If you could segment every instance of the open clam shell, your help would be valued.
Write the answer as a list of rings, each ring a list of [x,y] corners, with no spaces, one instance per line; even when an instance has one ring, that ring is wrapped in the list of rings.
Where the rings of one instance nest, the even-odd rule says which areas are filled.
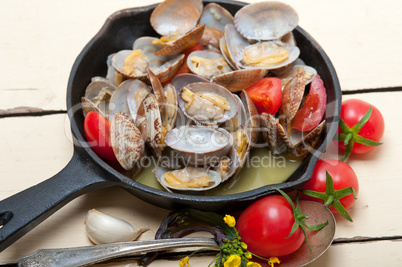
[[[253,145],[257,143],[259,137],[260,131],[260,117],[254,103],[248,95],[246,91],[243,90],[240,95],[241,100],[245,109],[247,121],[246,119],[245,123],[245,127],[247,132],[249,136],[251,145]]]
[[[165,135],[165,143],[179,154],[185,162],[194,166],[202,166],[206,165],[217,164],[222,156],[227,155],[232,145],[232,137],[229,132],[221,128],[214,128],[203,126],[181,126],[173,129]]]
[[[225,36],[223,36],[219,41],[219,45],[220,51],[223,56],[227,62],[231,67],[231,68],[236,70],[239,69],[240,69],[235,63],[233,59],[232,59],[227,46]]]
[[[126,60],[130,55],[133,51],[134,50],[121,50],[113,55],[111,59],[111,63],[116,72],[124,77],[124,78],[129,79],[140,79],[145,80],[146,78],[146,70],[149,66],[149,62],[145,55],[141,53],[141,54],[138,55],[138,59],[134,60],[131,61],[136,63],[135,64],[135,68],[136,72],[135,74],[131,74],[124,70],[123,67],[125,66],[125,62]]]
[[[197,26],[193,29],[185,34],[181,36],[177,39],[173,41],[168,45],[165,46],[160,50],[156,53],[156,55],[163,56],[171,55],[175,55],[181,53],[187,49],[194,47],[197,43],[199,43],[202,38],[204,30],[205,30],[205,24],[203,25]]]
[[[139,38],[134,41],[133,46],[133,50],[140,49],[142,53],[146,56],[149,62],[149,67],[152,71],[158,78],[162,82],[166,81],[173,77],[183,64],[184,60],[184,56],[183,54],[168,56],[159,56],[154,54],[163,48],[163,46],[158,44],[152,43],[158,40],[158,38],[145,36]]]
[[[286,151],[290,145],[290,142],[286,132],[282,126],[279,122],[277,118],[270,114],[264,113],[260,116],[260,122],[263,129],[262,134],[264,139],[267,143],[268,147],[274,154],[278,154],[282,153]]]
[[[209,82],[209,80],[198,75],[193,74],[189,73],[183,73],[175,76],[172,81],[172,84],[175,88],[178,94],[182,88],[187,85],[192,83],[205,82]]]
[[[92,112],[97,112],[101,114],[107,118],[109,113],[109,101],[112,95],[117,88],[106,80],[107,79],[101,78],[103,79],[95,79],[90,83],[86,89],[84,97],[81,98],[82,107],[84,116],[89,112],[94,111]]]
[[[200,168],[190,167],[186,167],[183,169],[178,170],[174,170],[157,166],[154,172],[155,176],[158,181],[166,190],[171,192],[172,190],[183,191],[202,191],[209,190],[219,185],[223,181],[219,173],[213,170]],[[180,185],[173,185],[167,181],[165,174],[170,172],[174,176],[182,179],[177,179],[184,182]],[[204,183],[200,186],[198,186],[197,181],[199,175],[207,175],[210,180],[208,183]]]
[[[224,182],[231,178],[235,176],[235,175],[241,167],[240,158],[239,160],[238,154],[235,148],[233,147],[232,147],[227,155],[221,158],[219,162],[218,166],[215,167],[215,171],[217,171],[220,175],[222,179],[222,182]]]
[[[127,101],[131,116],[134,121],[136,120],[137,114],[138,109],[142,101],[150,92],[150,90],[146,84],[140,80],[136,79],[131,81],[127,93]]]
[[[298,47],[293,45],[288,44],[278,40],[269,41],[259,42],[258,43],[237,48],[237,53],[232,54],[233,59],[240,68],[260,68],[270,70],[276,70],[281,68],[292,64],[300,55],[300,51]],[[248,61],[249,55],[256,55],[259,57],[265,56],[270,57],[272,51],[276,49],[271,49],[271,46],[285,48],[288,52],[288,57],[285,59],[276,63],[269,64],[259,63],[250,63],[247,61],[254,62],[252,61],[259,62],[260,58],[256,58]],[[229,48],[231,45],[229,42]],[[235,49],[229,49],[230,51]]]
[[[172,84],[168,84],[163,88],[163,92],[165,97],[165,103],[164,112],[165,113],[161,114],[162,118],[162,122],[167,132],[174,128],[175,126],[178,115],[178,105],[177,92],[175,88]]]
[[[232,24],[234,23],[234,19],[230,12],[228,11],[220,5],[215,3],[208,3],[204,8],[201,16],[199,21],[199,25],[206,24],[206,27],[213,28],[223,32],[226,24]]]
[[[153,91],[154,94],[158,104],[161,114],[165,113],[164,112],[165,105],[166,101],[163,89],[163,87],[160,81],[154,73],[148,68],[147,67],[147,72],[149,80],[150,80]]]
[[[281,122],[285,120],[285,125],[292,120],[296,114],[299,109],[303,96],[305,90],[306,82],[306,76],[304,71],[295,75],[287,84],[284,88],[282,94],[282,103],[279,112],[279,117],[281,118]]]
[[[268,70],[264,69],[260,69],[254,68],[256,69],[246,69],[236,70],[222,74],[212,77],[212,81],[226,88],[231,92],[238,92],[249,87],[250,86],[267,75]]]
[[[220,125],[221,128],[225,129],[229,132],[232,133],[236,131],[241,125],[246,123],[248,120],[248,116],[245,108],[242,101],[238,95],[234,94],[233,94],[239,106],[239,110],[237,114],[230,120],[227,121]]]
[[[236,56],[241,54],[244,50],[249,44],[249,42],[242,36],[238,32],[233,24],[227,24],[225,27],[224,36],[224,40],[221,40],[221,48],[222,54],[226,55],[228,62],[232,62],[232,64],[235,68],[236,69],[240,69],[240,67],[235,59]]]
[[[244,6],[235,14],[234,19],[235,25],[240,34],[247,39],[262,40],[271,40],[278,39],[295,29],[298,23],[299,18],[297,12],[290,6],[282,2],[270,1],[265,1],[263,2],[255,3]]]
[[[120,164],[125,170],[129,170],[133,169],[140,158],[144,155],[145,151],[145,146],[141,134],[139,130],[134,124],[130,117],[123,113],[119,112],[115,114],[111,123],[111,144],[115,155],[117,159]]]
[[[192,120],[200,124],[211,125],[221,124],[222,123],[233,118],[238,113],[239,107],[237,101],[234,97],[232,93],[225,88],[217,84],[211,83],[194,83],[188,84],[180,90],[178,97],[179,101],[179,106],[185,115]],[[223,112],[223,116],[210,119],[208,114],[200,112],[195,112],[199,109],[195,109],[194,113],[188,112],[187,107],[187,102],[183,99],[182,94],[185,88],[196,94],[213,94],[219,97],[223,98],[228,102],[230,109]],[[199,105],[201,109],[205,107]]]
[[[104,79],[95,79],[90,83],[86,89],[84,96],[96,104],[99,104],[100,101],[108,100],[116,89],[116,86],[115,86],[106,80]]]
[[[304,71],[306,76],[306,85],[310,83],[317,73],[316,69],[310,66],[304,65],[295,65],[291,66],[290,70],[285,73],[281,75],[277,75],[276,77],[282,80],[282,87],[283,89],[295,75],[299,73]]]
[[[298,136],[296,137],[294,133],[290,137],[290,141],[291,143],[288,151],[287,152],[288,156],[292,157],[293,158],[299,158],[304,156],[312,150],[316,146],[320,139],[320,137],[324,129],[326,121],[324,119],[319,125],[309,132],[308,133],[307,135],[303,136]],[[297,139],[301,140],[296,143],[293,139]],[[298,133],[303,135],[303,132]]]
[[[180,0],[166,0],[158,5],[153,11],[150,18],[150,22],[154,30],[159,34],[163,36],[168,35],[174,33],[185,34],[196,26],[199,19],[201,15],[203,9],[203,5],[201,0],[188,0],[184,1]]]
[[[155,97],[151,92],[145,98],[140,105],[137,113],[137,117],[135,123],[139,129],[143,137],[147,144],[151,147],[153,151],[156,155],[160,156],[163,149],[164,148],[162,122],[159,109],[157,101]]]
[[[216,76],[226,73],[231,72],[231,68],[224,58],[222,54],[210,51],[195,51],[190,53],[187,59],[187,64],[189,69],[195,74],[197,74],[207,79],[210,79]]]
[[[126,114],[131,114],[128,102],[128,98],[129,92],[133,90],[133,87],[137,86],[137,84],[136,80],[130,79],[129,79],[120,84],[114,92],[110,99],[109,104],[109,116],[111,119],[113,115],[119,112],[122,112]]]

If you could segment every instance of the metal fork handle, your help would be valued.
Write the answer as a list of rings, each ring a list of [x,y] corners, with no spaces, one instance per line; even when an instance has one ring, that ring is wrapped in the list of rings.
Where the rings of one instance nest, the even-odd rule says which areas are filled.
[[[213,238],[176,238],[174,239],[167,239],[140,241],[115,243],[110,244],[96,245],[70,248],[50,249],[42,249],[22,258],[18,262],[18,266],[28,266],[32,267],[41,266],[55,266],[59,267],[76,266],[81,266],[88,265],[124,256],[130,256],[155,251],[168,250],[173,248],[198,247],[217,248],[218,245]]]

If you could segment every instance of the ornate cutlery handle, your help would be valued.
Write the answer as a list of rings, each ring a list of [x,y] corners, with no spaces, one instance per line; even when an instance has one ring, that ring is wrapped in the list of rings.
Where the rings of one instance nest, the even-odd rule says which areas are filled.
[[[116,243],[99,245],[87,246],[70,248],[50,249],[42,249],[22,258],[18,262],[18,266],[39,266],[56,266],[60,267],[89,265],[107,260],[124,256],[129,256],[148,252],[166,250],[173,248],[193,247],[197,246],[204,247],[217,248],[218,246],[214,239],[210,238],[178,238],[176,239],[167,239],[140,241]]]

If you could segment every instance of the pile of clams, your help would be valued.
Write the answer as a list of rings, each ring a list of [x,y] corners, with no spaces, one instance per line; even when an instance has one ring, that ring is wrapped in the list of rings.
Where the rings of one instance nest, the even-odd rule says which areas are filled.
[[[143,36],[135,40],[131,49],[122,50],[110,55],[106,61],[108,69],[107,77],[94,77],[88,86],[82,100],[84,117],[90,111],[98,112],[111,122],[111,144],[119,165],[134,175],[141,167],[141,159],[148,155],[156,159],[155,178],[168,191],[201,191],[213,188],[238,174],[243,166],[254,144],[263,143],[275,154],[285,154],[291,157],[303,157],[317,145],[324,128],[325,120],[309,131],[297,132],[291,127],[292,119],[301,107],[307,84],[319,78],[315,69],[306,65],[299,58],[300,52],[292,33],[298,22],[298,16],[294,9],[284,3],[269,1],[252,4],[243,7],[233,16],[220,5],[213,3],[204,6],[201,0],[166,0],[155,8],[149,22],[160,37]],[[258,113],[256,108],[245,89],[268,75],[281,78],[283,87],[282,106],[277,114]],[[188,53],[188,50],[200,43],[204,49]]]

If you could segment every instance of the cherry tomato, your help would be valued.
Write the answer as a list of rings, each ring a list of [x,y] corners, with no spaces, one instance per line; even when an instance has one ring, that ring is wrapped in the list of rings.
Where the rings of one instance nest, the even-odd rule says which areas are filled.
[[[84,125],[84,129],[87,140],[92,149],[101,157],[104,159],[112,161],[117,161],[111,145],[110,137],[110,133],[111,123],[107,120],[106,120],[104,116],[96,112],[90,112],[85,116]]]
[[[285,197],[278,195],[271,195],[256,201],[243,211],[237,222],[237,229],[243,242],[247,244],[249,251],[262,257],[281,256],[292,253],[300,247],[305,239],[305,237],[300,227],[289,237],[293,225],[295,221],[292,209],[289,202]]]
[[[372,110],[371,116],[364,125],[355,135],[358,135],[366,139],[378,142],[382,139],[384,133],[385,125],[383,117],[381,113],[377,108],[370,104],[364,101],[357,99],[350,99],[342,102],[340,117],[346,124],[350,128],[357,124],[369,110],[371,106]],[[371,151],[377,146],[367,145],[363,143],[359,143],[356,137],[352,137],[354,142],[350,153],[359,154],[363,154]],[[341,142],[336,142],[342,150],[346,150],[346,147],[343,141],[339,141]],[[338,133],[342,133],[341,128],[338,128]]]
[[[357,196],[359,189],[359,185],[357,177],[355,173],[351,167],[345,162],[333,159],[327,159],[323,160],[318,160],[313,171],[312,178],[300,189],[305,190],[309,190],[319,192],[326,192],[326,171],[332,176],[333,184],[333,188],[336,190],[345,189],[343,188],[351,187],[355,190]],[[346,210],[353,206],[356,200],[353,194],[349,194],[339,199],[340,203]],[[302,194],[301,199],[316,201],[324,204],[324,200],[315,198]],[[330,210],[335,214],[339,213],[332,204]]]
[[[308,94],[305,98],[303,108],[299,109],[292,121],[292,128],[296,129],[300,131],[310,131],[316,127],[321,121],[323,117],[325,111],[327,96],[325,88],[323,82],[319,76],[320,75],[316,75],[311,82],[310,89]]]
[[[255,83],[246,89],[246,91],[252,100],[255,105],[257,109],[259,114],[266,113],[274,115],[279,109],[281,105],[282,97],[282,83],[280,79],[273,77],[264,78]]]

